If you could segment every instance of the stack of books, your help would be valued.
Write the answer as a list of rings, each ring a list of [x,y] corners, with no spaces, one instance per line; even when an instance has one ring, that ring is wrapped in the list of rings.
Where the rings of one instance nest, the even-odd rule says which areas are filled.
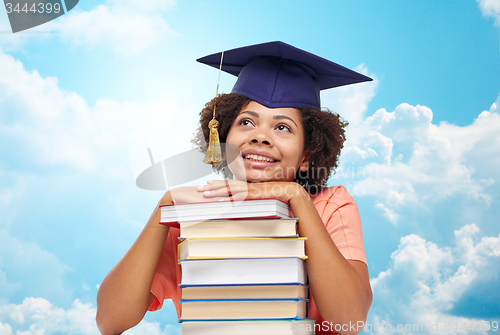
[[[276,198],[238,202],[213,202],[165,206],[161,208],[161,223],[180,228],[180,237],[182,241],[178,247],[179,260],[182,268],[181,301],[182,311],[180,321],[183,335],[275,334],[306,335],[314,334],[314,320],[306,319],[309,294],[306,284],[307,276],[305,265],[306,257],[304,247],[305,238],[297,237],[297,219],[288,217],[289,206]]]

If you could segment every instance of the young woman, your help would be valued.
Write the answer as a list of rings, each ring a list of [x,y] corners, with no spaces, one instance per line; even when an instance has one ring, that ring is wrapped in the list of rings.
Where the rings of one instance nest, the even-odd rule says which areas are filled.
[[[319,90],[371,79],[279,41],[225,51],[225,71],[239,76],[231,94],[221,95],[207,104],[200,114],[200,129],[195,138],[196,146],[206,152],[209,139],[208,124],[216,108],[220,141],[238,148],[242,154],[236,161],[213,166],[218,170],[234,177],[228,181],[208,181],[206,185],[174,189],[165,193],[142,232],[129,250],[102,281],[97,298],[97,324],[102,334],[119,334],[140,322],[147,310],[160,309],[165,298],[172,298],[180,315],[179,305],[181,272],[177,260],[178,229],[159,225],[160,217],[159,206],[190,202],[239,200],[261,198],[277,198],[289,203],[294,216],[299,219],[299,235],[306,237],[307,268],[310,291],[309,317],[317,320],[316,334],[332,334],[337,330],[344,334],[361,332],[372,298],[362,237],[361,224],[357,207],[353,199],[342,186],[325,187],[332,170],[337,167],[338,157],[344,141],[344,128],[346,124],[338,115],[319,109]],[[213,66],[220,53],[198,60]]]

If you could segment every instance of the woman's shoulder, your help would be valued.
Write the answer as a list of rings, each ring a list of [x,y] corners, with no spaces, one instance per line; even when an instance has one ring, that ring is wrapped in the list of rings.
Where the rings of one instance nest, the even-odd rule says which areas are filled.
[[[317,195],[311,195],[311,198],[320,216],[327,227],[327,228],[338,229],[342,228],[343,234],[344,234],[348,226],[351,230],[355,228],[356,231],[360,231],[361,223],[358,207],[352,196],[349,193],[346,188],[341,185],[337,185],[335,186],[327,187],[320,189]]]
[[[345,187],[341,185],[334,185],[336,186],[324,187],[319,189],[315,192],[311,192],[310,195],[313,203],[318,204],[322,202],[332,203],[336,203],[340,205],[349,202],[354,202],[354,200]]]

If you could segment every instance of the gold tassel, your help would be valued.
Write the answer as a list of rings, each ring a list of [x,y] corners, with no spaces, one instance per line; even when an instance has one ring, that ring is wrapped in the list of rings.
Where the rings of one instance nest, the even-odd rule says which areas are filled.
[[[204,159],[204,163],[215,165],[213,164],[218,164],[222,163],[222,158],[220,144],[218,131],[217,129],[218,125],[218,121],[214,118],[209,122],[210,135],[209,133],[209,142],[206,155]]]
[[[217,129],[218,125],[218,122],[215,117],[216,111],[216,99],[214,102],[213,119],[210,121],[208,126],[210,131],[209,136],[209,142],[204,160],[204,163],[213,165],[222,163],[222,158],[220,145],[219,134]],[[218,81],[216,91],[216,97],[217,99],[220,79],[220,75],[221,71],[224,52],[222,52],[221,57]]]

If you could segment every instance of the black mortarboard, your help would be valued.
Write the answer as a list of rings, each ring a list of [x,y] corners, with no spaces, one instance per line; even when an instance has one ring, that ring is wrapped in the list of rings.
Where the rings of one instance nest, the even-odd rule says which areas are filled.
[[[372,79],[335,63],[282,42],[276,41],[233,49],[224,52],[222,70],[239,77],[231,92],[241,94],[269,108],[292,107],[307,107],[320,108],[320,90],[372,80]],[[197,59],[197,61],[214,67],[219,68],[221,60],[221,52]]]

